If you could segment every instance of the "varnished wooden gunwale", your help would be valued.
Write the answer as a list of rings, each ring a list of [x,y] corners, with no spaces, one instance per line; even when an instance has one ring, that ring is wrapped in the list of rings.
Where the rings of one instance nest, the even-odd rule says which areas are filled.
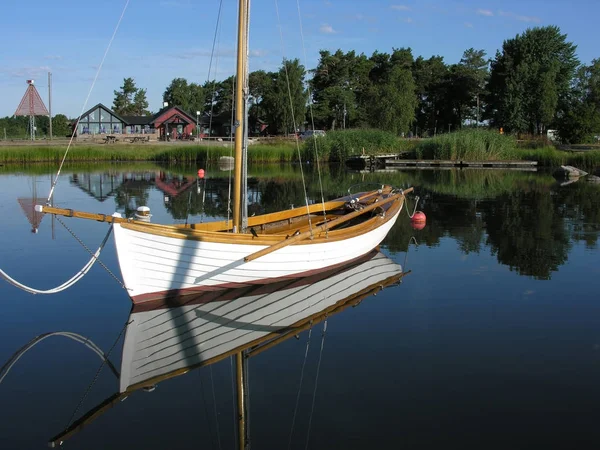
[[[200,231],[181,228],[170,225],[162,225],[154,224],[150,227],[145,223],[130,222],[120,224],[125,229],[169,238],[200,241],[205,242],[244,245],[270,246],[284,240],[287,236],[279,235],[258,234],[257,238],[250,234],[238,234],[208,231]],[[399,196],[392,204],[384,217],[378,216],[373,216],[361,223],[350,227],[337,230],[325,230],[315,233],[311,240],[297,242],[293,245],[306,245],[329,242],[346,239],[358,236],[378,227],[390,220],[401,206],[404,200],[404,196]]]
[[[263,225],[273,223],[311,214],[320,214],[341,208],[347,203],[348,199],[341,199],[309,205],[308,208],[304,207],[300,207],[261,215],[248,218],[248,227],[259,227]],[[216,221],[198,224],[178,225],[174,226],[178,228],[190,228],[197,231],[216,231],[220,232],[232,230],[232,221]],[[362,202],[368,202],[371,198],[379,195],[378,191],[372,191],[364,193],[358,194],[355,198]],[[390,189],[383,189],[383,194],[389,193]]]

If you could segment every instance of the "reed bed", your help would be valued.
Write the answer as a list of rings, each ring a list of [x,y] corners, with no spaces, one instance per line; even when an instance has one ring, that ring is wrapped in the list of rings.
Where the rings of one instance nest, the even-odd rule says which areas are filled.
[[[462,130],[456,132],[438,135],[432,138],[421,140],[415,149],[416,159],[447,160],[488,161],[513,159],[516,157],[517,143],[514,137],[507,135],[502,135],[494,131],[480,130]]]
[[[399,139],[395,134],[375,129],[347,129],[349,130],[328,131],[325,137],[320,137],[306,140],[304,144],[302,156],[304,161],[314,161],[318,159],[322,161],[337,162],[341,162],[353,155],[360,155],[363,151],[367,154],[386,153],[398,153],[414,146],[413,142]]]
[[[153,144],[133,145],[76,145],[71,148],[68,155],[68,161],[72,162],[95,161],[153,161],[171,163],[191,163],[211,161],[217,161],[222,156],[229,156],[233,153],[229,143],[222,146],[170,145]],[[61,162],[66,148],[50,146],[7,146],[0,148],[0,164],[7,163]],[[247,159],[251,162],[293,162],[298,160],[295,144],[291,143],[280,142],[276,144],[254,144],[249,147]]]

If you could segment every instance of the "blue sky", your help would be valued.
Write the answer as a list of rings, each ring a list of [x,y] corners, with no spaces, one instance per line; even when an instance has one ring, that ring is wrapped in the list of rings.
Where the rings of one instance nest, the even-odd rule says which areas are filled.
[[[578,56],[584,64],[600,56],[600,26],[600,3],[596,0],[583,1],[539,0],[469,1],[299,0],[307,59],[303,55],[296,0],[279,0],[279,13],[283,31],[283,46],[279,34],[275,1],[253,0],[251,16],[251,69],[275,70],[284,57],[299,57],[308,69],[316,67],[319,49],[365,52],[368,56],[375,50],[389,52],[394,47],[411,47],[415,56],[442,55],[447,63],[458,62],[464,50],[470,47],[485,50],[491,57],[504,41],[532,26],[557,25],[578,47]],[[74,118],[80,111],[126,0],[105,0],[98,2],[30,0],[25,1],[5,0],[0,17],[0,40],[4,43],[0,55],[0,117],[12,115],[25,91],[27,79],[34,78],[42,97],[47,101],[47,71],[53,72],[53,114],[62,113]],[[219,0],[131,0],[87,106],[101,102],[112,107],[113,93],[126,77],[133,77],[139,87],[146,88],[151,111],[161,107],[163,91],[173,78],[180,77],[202,83],[208,78],[208,65]],[[224,0],[216,77],[222,79],[234,72],[236,0]]]

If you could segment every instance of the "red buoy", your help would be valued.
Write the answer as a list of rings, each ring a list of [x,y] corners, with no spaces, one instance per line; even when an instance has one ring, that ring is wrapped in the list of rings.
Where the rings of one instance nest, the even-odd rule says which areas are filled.
[[[411,225],[413,229],[417,230],[421,230],[425,227],[426,223],[426,216],[422,211],[418,211],[416,212],[415,212],[411,219]]]
[[[199,178],[202,179],[204,178],[205,174],[205,173],[204,169],[199,169],[197,173]]]

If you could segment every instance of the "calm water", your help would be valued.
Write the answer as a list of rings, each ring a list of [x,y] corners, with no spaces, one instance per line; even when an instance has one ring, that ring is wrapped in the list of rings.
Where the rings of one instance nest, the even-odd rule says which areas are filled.
[[[329,167],[322,181],[330,198],[343,193],[348,186],[362,182],[386,181],[402,186],[415,185],[428,221],[424,230],[413,231],[404,212],[380,251],[408,272],[401,282],[327,317],[306,331],[249,359],[250,440],[254,449],[475,448],[481,449],[594,448],[600,447],[600,260],[598,248],[600,225],[600,187],[579,182],[562,187],[545,174],[489,171],[454,171],[353,174]],[[193,448],[232,449],[236,446],[231,357],[159,383],[154,392],[136,391],[63,444],[72,449]],[[119,391],[119,381],[91,350],[60,335],[42,341],[22,356],[0,384],[0,448],[13,449],[45,448],[49,440],[86,412]],[[129,213],[141,204],[150,205],[155,222],[214,220],[227,212],[227,173],[209,169],[207,184],[198,186],[191,176],[196,169],[168,170],[149,165],[70,168],[60,178],[55,198],[58,206],[109,214],[117,210]],[[123,354],[123,328],[130,319],[131,303],[122,287],[99,265],[67,292],[50,296],[32,296],[0,281],[0,365],[36,336],[55,331],[77,332],[96,343],[120,371]],[[0,177],[0,267],[19,281],[41,289],[61,284],[83,266],[90,256],[60,223],[44,216],[35,235],[26,213],[33,197],[47,196],[51,172],[38,167],[18,172],[4,167]],[[299,168],[252,168],[249,197],[251,212],[260,213],[303,203]],[[105,223],[63,220],[88,247],[96,249],[107,229]],[[101,256],[107,267],[119,275],[112,239]],[[320,199],[318,177],[308,171],[310,198]],[[360,286],[349,283],[348,296]]]

